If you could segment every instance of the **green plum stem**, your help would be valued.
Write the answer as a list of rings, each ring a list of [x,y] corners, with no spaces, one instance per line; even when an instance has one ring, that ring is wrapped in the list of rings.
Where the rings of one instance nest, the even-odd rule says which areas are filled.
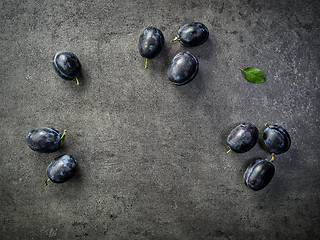
[[[271,128],[270,127],[268,123],[265,123],[265,125],[267,128]]]
[[[45,182],[45,186],[47,186],[49,181],[50,181],[49,177]]]
[[[179,41],[181,40],[177,37],[175,37],[172,41],[172,43],[177,43],[175,42]]]
[[[229,154],[231,151],[231,149],[229,149],[226,154]]]
[[[147,65],[148,58],[146,58],[145,67],[146,70],[148,68]]]
[[[75,77],[74,80],[75,81],[77,85],[79,85],[79,81],[77,77]]]
[[[65,138],[67,130],[64,130],[63,134],[60,138],[60,145],[61,147],[64,143]]]
[[[242,71],[244,70],[239,67],[236,68],[240,69]]]
[[[271,164],[274,160],[274,153],[272,153],[272,158],[270,160]]]

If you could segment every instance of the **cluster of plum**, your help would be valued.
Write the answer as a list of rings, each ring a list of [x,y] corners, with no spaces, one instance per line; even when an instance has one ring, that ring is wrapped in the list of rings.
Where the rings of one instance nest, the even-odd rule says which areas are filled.
[[[273,163],[274,158],[274,154],[281,154],[287,152],[289,149],[291,144],[291,140],[290,136],[286,130],[282,127],[277,125],[271,125],[265,124],[266,128],[263,134],[263,138],[266,149],[272,154],[271,160],[263,159],[257,159],[251,162],[247,168],[245,172],[243,177],[245,185],[254,191],[258,191],[264,188],[269,184],[273,177],[275,170]],[[247,122],[239,125],[233,129],[230,133],[227,138],[227,144],[230,149],[228,152],[228,154],[231,150],[237,153],[243,153],[248,151],[253,148],[256,143],[258,139],[258,130],[254,124]]]
[[[66,129],[62,134],[56,128],[50,127],[39,127],[32,130],[27,136],[27,143],[30,148],[35,151],[43,153],[50,153],[58,150],[64,143],[66,133]],[[56,72],[59,76],[65,80],[73,80],[79,85],[78,77],[81,72],[81,65],[79,60],[75,54],[69,51],[62,51],[55,54],[52,60],[53,67]],[[62,183],[68,180],[73,177],[77,169],[78,164],[76,159],[69,155],[61,155],[53,160],[49,165],[47,169],[47,174],[48,178],[45,183],[47,184],[50,180],[55,183]]]
[[[50,153],[56,151],[63,145],[66,132],[61,133],[56,129],[52,127],[39,127],[32,130],[27,136],[27,144],[33,151]],[[197,58],[188,52],[181,52],[175,56],[171,63],[168,73],[168,79],[177,85],[183,85],[194,79],[197,74],[199,66]],[[78,78],[81,72],[81,65],[79,60],[73,52],[67,51],[56,52],[52,60],[53,67],[59,77],[65,80],[73,80],[79,85]],[[75,173],[77,169],[77,160],[69,155],[63,155],[54,159],[49,165],[47,169],[47,174],[49,178],[46,182],[51,181],[55,183],[62,183],[70,179]],[[146,68],[147,68],[147,58],[153,58],[159,54],[163,47],[164,43],[164,37],[162,33],[158,28],[152,26],[143,30],[139,39],[139,50],[141,55],[146,58]],[[209,36],[209,32],[207,28],[203,23],[193,22],[182,27],[178,30],[178,37],[175,38],[173,42],[178,41],[185,46],[197,46],[205,42]]]
[[[266,148],[272,155],[271,160],[263,159],[257,159],[250,163],[245,172],[243,177],[246,186],[255,191],[261,190],[267,186],[273,177],[275,170],[273,163],[274,158],[274,154],[281,154],[289,150],[291,144],[291,140],[289,134],[283,127],[276,125],[270,126],[266,124],[263,137]],[[199,66],[198,60],[194,55],[189,52],[179,52],[172,60],[167,73],[169,80],[174,84],[179,86],[187,84],[195,78],[198,72]],[[30,148],[35,151],[48,153],[56,151],[63,145],[66,132],[61,133],[56,129],[52,127],[40,127],[32,130],[27,137],[27,143]],[[230,132],[227,139],[229,149],[228,154],[231,150],[237,153],[243,153],[249,151],[256,143],[258,139],[258,130],[253,123],[247,122],[239,125]],[[149,26],[143,30],[139,38],[138,48],[141,56],[146,58],[146,62],[145,66],[147,69],[147,60],[156,57],[161,51],[164,45],[165,40],[161,30],[154,26]],[[79,85],[78,77],[81,71],[81,65],[79,60],[74,53],[67,51],[55,53],[52,61],[53,67],[57,74],[62,78],[66,80],[73,80]],[[57,183],[62,183],[70,179],[75,173],[77,169],[77,160],[69,155],[63,155],[54,159],[49,165],[47,169],[48,180],[46,180],[46,184],[50,181]],[[197,22],[192,22],[181,27],[178,31],[177,37],[172,42],[179,41],[183,46],[192,47],[200,45],[206,41],[209,36],[209,32],[207,28],[203,23]]]
[[[198,72],[199,66],[199,61],[192,53],[188,52],[180,52],[173,58],[169,67],[167,74],[170,81],[174,84],[179,86],[187,84],[195,78]],[[145,68],[147,68],[147,60],[156,57],[161,51],[164,45],[165,41],[163,34],[160,29],[154,26],[149,26],[142,31],[139,39],[138,48],[140,53],[142,57],[146,58]],[[179,41],[183,45],[187,47],[192,47],[200,45],[206,41],[209,36],[209,32],[207,27],[203,23],[197,22],[192,22],[181,27],[178,31],[178,36],[171,42],[175,42]]]
[[[30,148],[35,151],[43,153],[50,153],[58,150],[64,143],[66,133],[66,129],[62,134],[56,129],[52,127],[39,127],[32,130],[27,136],[27,143]],[[76,159],[69,155],[61,155],[52,161],[47,168],[47,174],[48,178],[45,183],[47,184],[50,180],[55,183],[62,183],[68,180],[73,177],[77,169],[78,164]]]

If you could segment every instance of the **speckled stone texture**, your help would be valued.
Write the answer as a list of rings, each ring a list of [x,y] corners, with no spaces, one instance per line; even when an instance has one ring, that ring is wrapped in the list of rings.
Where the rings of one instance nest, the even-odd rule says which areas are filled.
[[[149,240],[178,239],[187,240],[210,239],[221,240],[320,239],[320,159],[319,136],[320,110],[319,75],[320,59],[319,50],[320,2],[316,0],[272,0],[264,1],[242,0],[192,1],[129,1],[33,0],[9,1],[1,0],[0,5],[0,118],[1,122],[0,199],[1,240],[40,239]],[[265,123],[282,125],[290,134],[292,139],[291,150],[275,158],[275,176],[266,188],[258,192],[248,189],[243,182],[243,173],[250,162],[257,158],[271,158],[262,145],[262,135]],[[53,126],[61,131],[68,129],[64,147],[55,153],[41,154],[30,150],[26,143],[26,137],[29,131],[38,126]],[[167,70],[172,58],[180,51],[189,51],[199,59],[199,73],[191,83],[181,87],[174,86],[167,78]],[[243,122],[253,122],[259,130],[259,142],[251,151],[241,154],[231,153],[227,155],[226,139],[231,129]],[[160,55],[148,62],[149,69],[144,68],[145,60],[140,56],[137,45],[141,30],[150,25],[160,27],[167,41]],[[69,50],[77,55],[83,67],[79,85],[60,79],[52,68],[51,60],[55,52]],[[51,161],[62,154],[70,154],[78,160],[79,171],[74,178],[63,184],[50,183],[45,187],[46,169]],[[182,25],[194,21],[204,22],[210,32],[209,39],[202,45],[195,48],[187,48],[170,42]],[[250,66],[257,67],[265,73],[267,83],[252,84],[245,80],[237,67],[244,68]]]

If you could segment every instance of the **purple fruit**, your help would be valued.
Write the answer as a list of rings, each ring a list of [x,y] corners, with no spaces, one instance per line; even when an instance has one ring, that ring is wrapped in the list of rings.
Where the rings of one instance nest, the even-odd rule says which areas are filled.
[[[199,67],[199,63],[197,58],[195,56],[188,52],[181,52],[176,55],[172,60],[167,73],[168,77],[169,80],[176,85],[180,86],[188,83],[193,80],[196,76],[198,72]]]
[[[174,42],[178,41],[183,45],[187,47],[192,47],[197,46],[202,44],[207,40],[209,36],[209,32],[207,27],[202,23],[198,22],[193,22],[183,26],[178,30],[178,34],[176,38],[172,41]]]
[[[245,172],[243,177],[245,185],[251,189],[255,191],[258,191],[264,188],[269,184],[273,177],[275,170],[275,168],[272,162],[273,158],[269,161],[266,159],[257,159],[251,162],[247,168]]]
[[[258,139],[258,130],[255,126],[255,125],[249,122],[247,122],[239,125],[231,131],[227,138],[227,144],[229,148],[235,152],[239,153],[243,153],[248,151],[252,148],[253,148],[256,143]]]
[[[139,38],[138,46],[139,52],[142,57],[146,58],[146,63],[145,67],[147,68],[147,59],[150,59],[156,57],[161,51],[164,45],[165,40],[161,30],[154,26],[149,26],[142,31]]]
[[[281,154],[287,152],[289,149],[291,145],[291,139],[289,133],[282,127],[277,125],[273,125],[269,126],[270,125],[266,124],[267,128],[264,131],[263,137],[264,141],[266,147],[269,152],[277,154]]]
[[[59,132],[56,128],[50,127],[39,127],[34,129],[28,134],[26,138],[28,146],[33,150],[39,152],[47,153],[56,151],[57,150],[63,145],[65,137],[66,130],[62,133]]]
[[[55,158],[49,165],[47,169],[47,175],[52,182],[57,183],[62,183],[72,178],[74,175],[77,169],[77,161],[76,159],[69,155],[62,155],[62,156]],[[48,181],[47,179],[46,184]]]
[[[65,80],[76,80],[77,82],[77,78],[80,74],[81,70],[81,65],[79,60],[76,55],[72,52],[68,51],[64,51],[60,52],[57,52],[54,56],[52,61],[53,67],[56,72],[59,76]]]

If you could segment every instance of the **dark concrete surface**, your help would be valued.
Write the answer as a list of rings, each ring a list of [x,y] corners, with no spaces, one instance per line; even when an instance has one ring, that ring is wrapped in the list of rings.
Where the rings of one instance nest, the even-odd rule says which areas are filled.
[[[319,73],[320,61],[319,51],[320,1],[291,1],[281,0],[159,1],[81,1],[77,0],[7,1],[1,0],[0,5],[1,26],[0,39],[0,90],[1,148],[0,239],[184,239],[188,240],[201,239],[320,239],[320,166],[319,131],[320,113]],[[264,122],[282,125],[292,136],[292,147],[287,153],[277,156],[275,161],[276,173],[269,186],[259,192],[253,192],[243,184],[242,176],[247,165],[255,158],[271,158],[261,146]],[[32,128],[48,125],[68,130],[64,148],[50,155],[37,153],[28,148],[25,137]],[[197,78],[186,86],[176,87],[167,80],[166,71],[173,56],[186,49],[199,58],[200,68]],[[251,151],[243,154],[227,154],[226,137],[232,128],[245,120],[254,123],[260,131],[259,142]],[[138,38],[142,28],[154,24],[162,30],[166,39],[165,47],[159,57],[149,61],[149,69],[144,69],[144,59],[140,57],[137,47]],[[50,62],[54,53],[62,50],[70,50],[76,53],[82,63],[83,71],[79,86],[61,79],[55,73]],[[64,153],[70,154],[79,160],[79,173],[71,180],[63,184],[51,183],[45,188],[46,168],[52,159]],[[191,21],[201,21],[209,28],[210,36],[206,43],[196,48],[187,48],[171,42],[180,26]],[[260,84],[251,84],[244,79],[237,67],[242,67],[256,66],[266,74],[267,82]]]

